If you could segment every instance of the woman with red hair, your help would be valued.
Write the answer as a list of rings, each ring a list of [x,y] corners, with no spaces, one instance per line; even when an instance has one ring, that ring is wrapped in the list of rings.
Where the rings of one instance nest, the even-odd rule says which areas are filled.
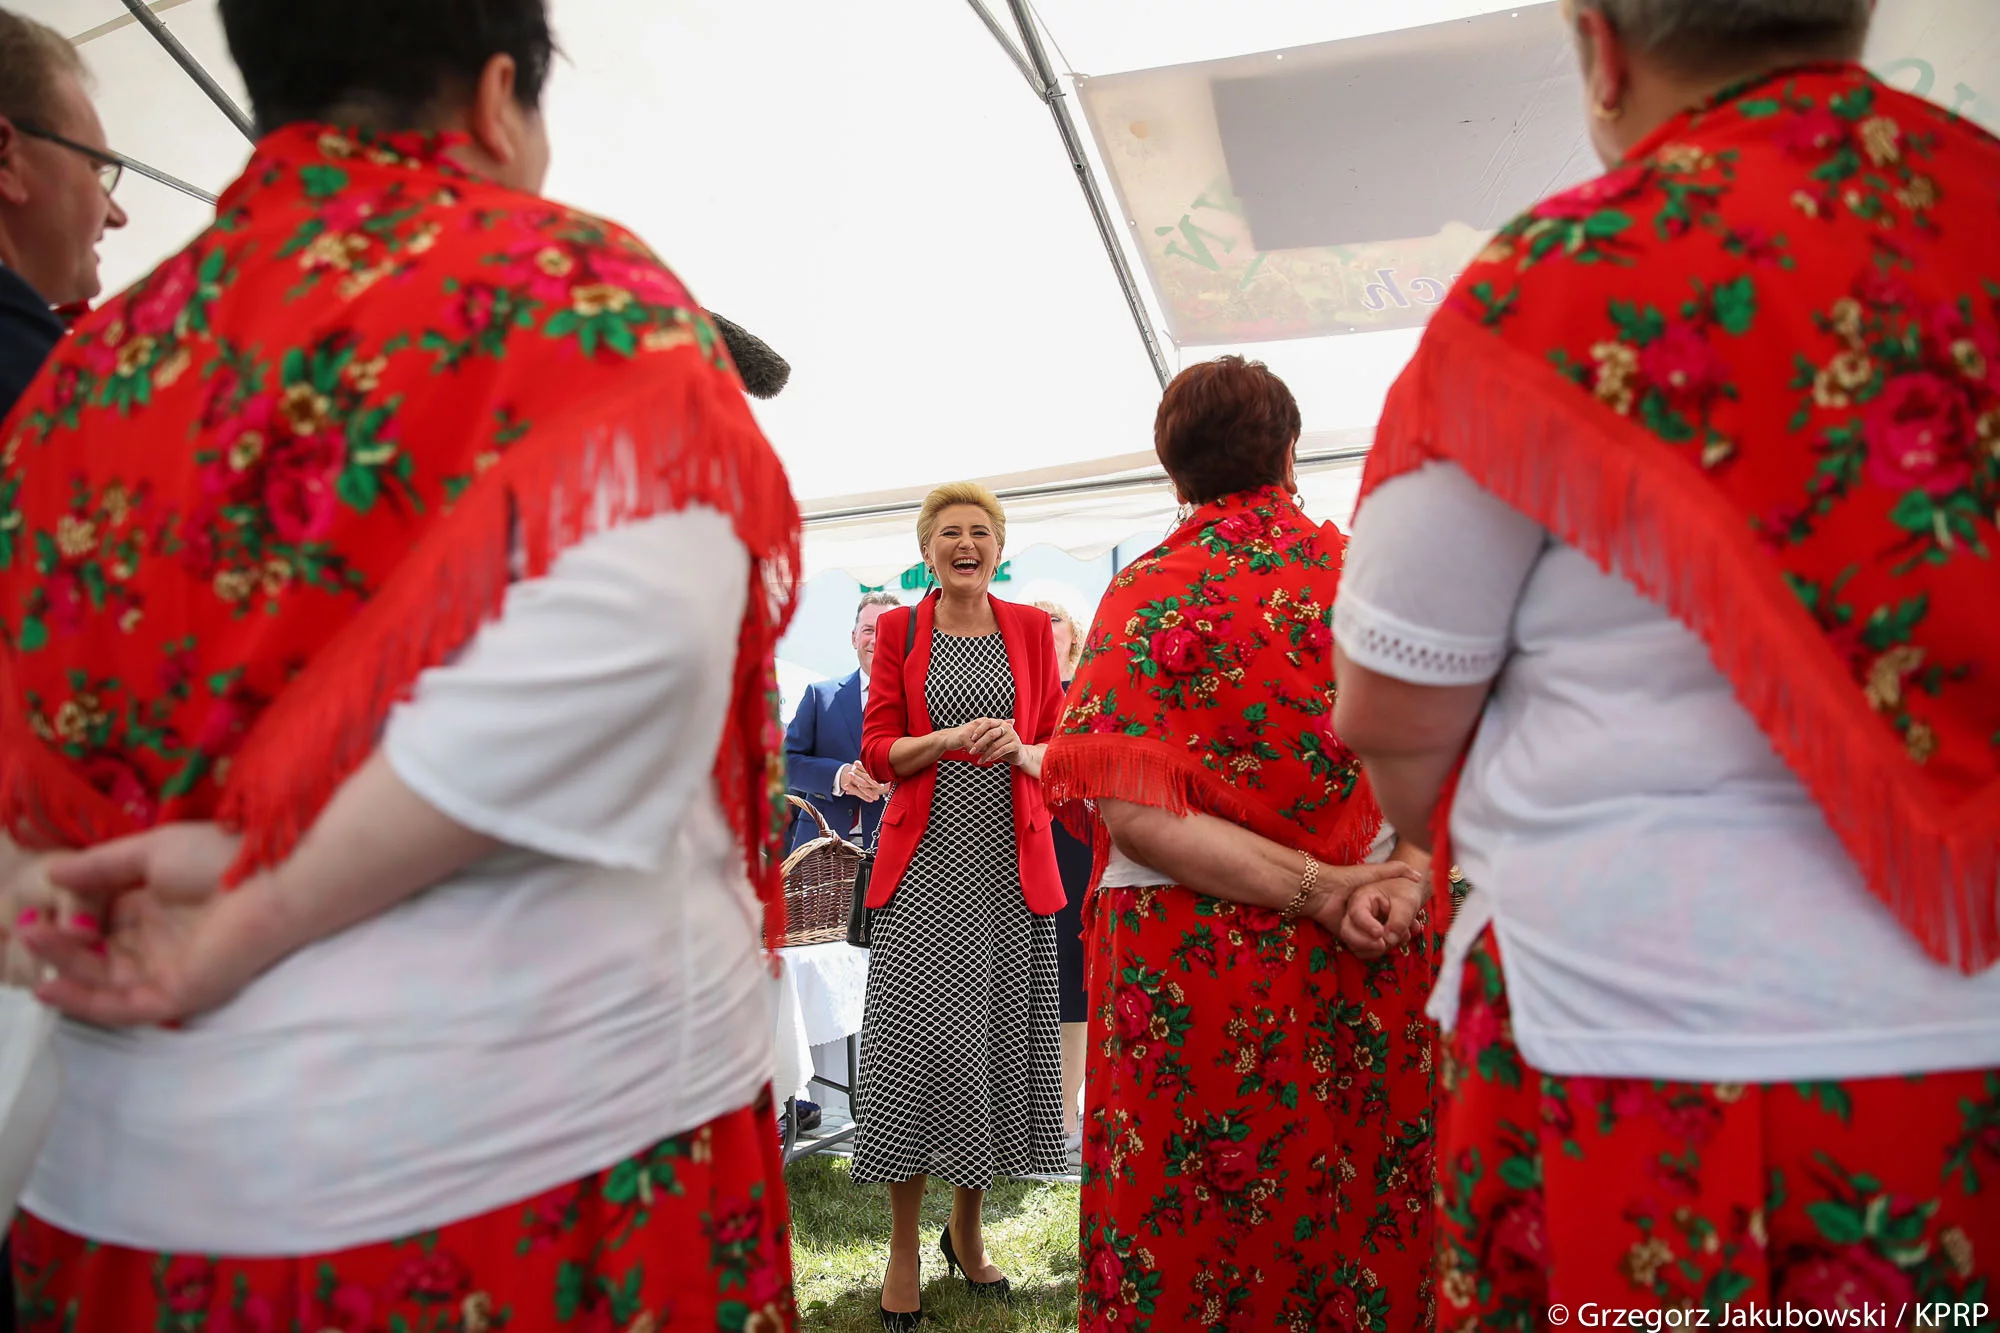
[[[1429,1329],[1431,1040],[1419,1008],[1431,982],[1432,932],[1420,913],[1422,855],[1397,849],[1354,759],[1334,736],[1331,615],[1345,541],[1335,528],[1308,519],[1291,492],[1300,418],[1289,390],[1263,366],[1232,357],[1186,369],[1168,389],[1155,421],[1156,450],[1190,516],[1158,547],[1120,574],[1097,611],[1060,731],[1043,758],[1044,791],[1073,817],[1089,802],[1099,819],[1088,925],[1092,989],[1082,1212],[1081,1326],[1086,1329],[1330,1327]]]

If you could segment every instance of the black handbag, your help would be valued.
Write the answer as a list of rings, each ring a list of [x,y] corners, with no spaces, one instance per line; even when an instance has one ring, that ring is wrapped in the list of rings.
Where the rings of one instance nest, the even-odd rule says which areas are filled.
[[[864,949],[870,946],[872,914],[866,903],[875,853],[874,847],[870,847],[864,851],[855,873],[853,893],[847,928],[847,941],[851,946]],[[915,639],[916,610],[912,607],[907,621],[903,662],[907,664]],[[878,825],[877,840],[880,835]]]
[[[871,913],[866,903],[874,855],[871,850],[863,853],[855,872],[852,901],[848,919],[846,939],[851,946],[866,949],[870,944]]]

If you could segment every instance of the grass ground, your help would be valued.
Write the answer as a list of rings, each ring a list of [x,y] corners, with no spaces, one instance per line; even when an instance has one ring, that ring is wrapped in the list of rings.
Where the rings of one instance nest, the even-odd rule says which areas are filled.
[[[931,1319],[926,1328],[1007,1331],[1011,1333],[1073,1333],[1077,1325],[1078,1189],[1073,1185],[1002,1180],[986,1195],[985,1218],[989,1256],[1011,1278],[1017,1301],[1011,1310],[971,1299],[961,1279],[948,1279],[935,1240],[949,1216],[950,1188],[933,1185],[924,1208],[924,1306]],[[794,1264],[802,1328],[810,1333],[880,1333],[879,1285],[887,1257],[890,1215],[886,1189],[853,1184],[846,1159],[822,1155],[804,1159],[787,1171],[794,1225]]]

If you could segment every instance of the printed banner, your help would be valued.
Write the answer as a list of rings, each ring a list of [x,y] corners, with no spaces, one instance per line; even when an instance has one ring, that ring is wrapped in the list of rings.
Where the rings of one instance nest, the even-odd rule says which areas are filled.
[[[1538,198],[1602,170],[1584,137],[1584,97],[1573,46],[1554,3],[1539,3],[1456,21],[1289,50],[1078,81],[1079,98],[1173,341],[1195,346],[1308,338],[1422,325],[1496,226]],[[1897,86],[1931,97],[1990,127],[2000,127],[2000,7],[1989,0],[1881,0],[1869,54],[1871,68]]]

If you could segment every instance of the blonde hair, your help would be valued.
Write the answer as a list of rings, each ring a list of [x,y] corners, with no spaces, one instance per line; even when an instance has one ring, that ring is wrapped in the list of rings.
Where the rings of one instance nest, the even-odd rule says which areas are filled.
[[[1064,669],[1073,669],[1079,665],[1084,646],[1084,630],[1067,609],[1060,604],[1051,600],[1040,600],[1032,604],[1048,613],[1053,621],[1060,621],[1069,627],[1071,638],[1069,652],[1063,663]]]
[[[934,535],[938,519],[943,510],[956,505],[973,505],[982,508],[988,515],[998,547],[1004,551],[1006,540],[1006,516],[1000,501],[988,488],[973,482],[959,482],[942,485],[929,492],[922,505],[917,522],[917,535],[921,553],[927,558],[930,541]]]

